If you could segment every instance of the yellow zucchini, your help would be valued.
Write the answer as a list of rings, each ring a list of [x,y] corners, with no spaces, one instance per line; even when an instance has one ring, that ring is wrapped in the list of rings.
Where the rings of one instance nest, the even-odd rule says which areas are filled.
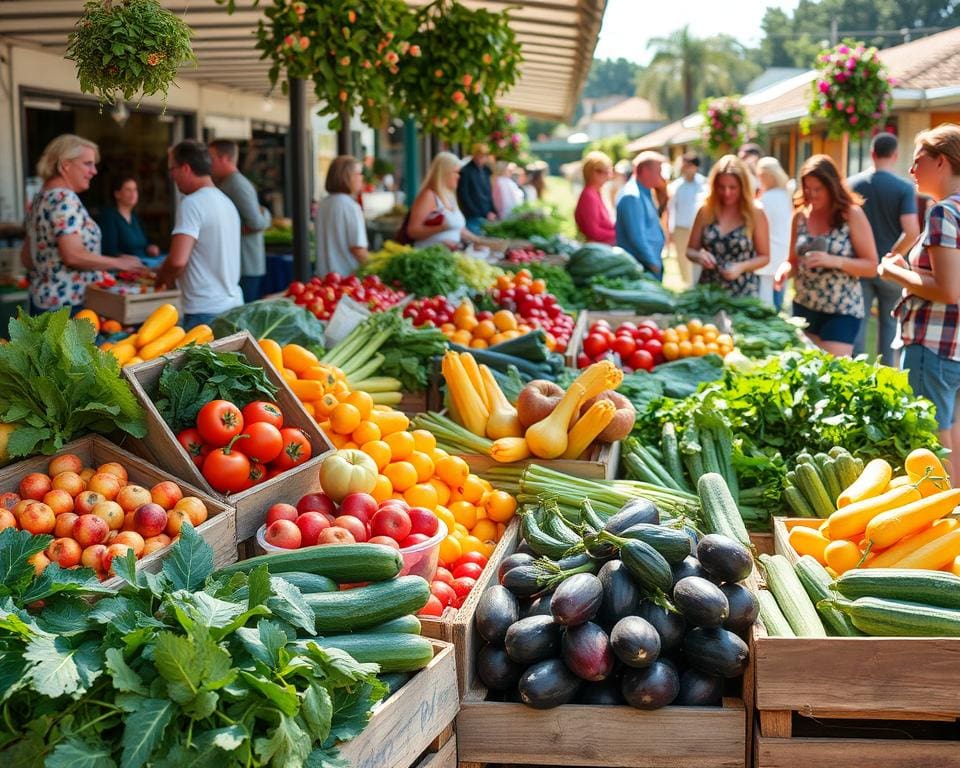
[[[199,345],[209,343],[215,339],[211,327],[205,324],[200,324],[187,331],[183,338],[174,346],[174,350],[192,343]]]
[[[956,529],[921,547],[897,562],[894,567],[899,568],[908,568],[938,570],[952,563],[960,554],[960,529]]]
[[[928,497],[882,513],[871,520],[866,527],[865,538],[876,548],[888,548],[903,538],[921,530],[935,521],[949,514],[960,502],[960,488],[940,492]]]
[[[866,567],[893,567],[897,562],[913,552],[938,538],[947,534],[960,527],[960,522],[953,517],[936,521],[933,525],[918,532],[904,539],[887,549],[878,552],[870,562],[865,563]]]
[[[178,309],[173,305],[168,303],[160,306],[150,315],[140,328],[138,334],[138,346],[144,347],[160,337],[176,325],[179,317]]]
[[[177,345],[186,335],[185,330],[179,326],[174,326],[153,341],[140,348],[137,355],[144,360],[151,360],[174,349]]]
[[[886,488],[892,477],[892,469],[889,463],[882,459],[873,459],[865,466],[863,471],[854,483],[844,490],[837,499],[837,504],[840,508],[857,501],[879,495]]]
[[[904,468],[911,481],[917,485],[922,496],[926,497],[947,489],[951,487],[950,479],[940,459],[931,451],[927,449],[916,449],[907,456],[904,462]]]
[[[880,514],[920,499],[922,494],[915,487],[908,485],[903,485],[878,495],[849,504],[834,512],[827,520],[827,528],[824,534],[831,539],[848,539],[861,535],[871,520]]]
[[[816,529],[801,525],[795,525],[788,534],[789,543],[800,556],[809,555],[823,565],[827,564],[824,554],[826,547],[831,542]]]

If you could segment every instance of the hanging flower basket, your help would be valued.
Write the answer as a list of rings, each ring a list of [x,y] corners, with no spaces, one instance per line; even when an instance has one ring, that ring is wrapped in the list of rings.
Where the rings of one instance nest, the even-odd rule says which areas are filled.
[[[700,105],[700,112],[703,117],[702,139],[713,157],[732,152],[744,139],[748,130],[747,114],[738,97],[711,98],[703,100]]]
[[[165,107],[168,92],[180,66],[195,60],[190,43],[192,31],[180,17],[161,7],[157,0],[87,0],[84,10],[68,40],[66,58],[75,62],[81,92],[96,94],[102,103],[112,103],[118,99],[133,100],[139,93],[141,97],[160,93]]]
[[[488,144],[491,152],[497,159],[509,162],[524,163],[529,159],[529,140],[526,135],[526,120],[507,110],[495,105],[486,120],[473,122],[471,142],[482,142]]]
[[[884,125],[892,100],[893,80],[880,60],[876,48],[851,41],[845,41],[831,50],[825,50],[817,57],[816,66],[818,76],[813,84],[813,96],[809,108],[810,118],[826,120],[829,135],[836,137],[846,134],[862,135]]]

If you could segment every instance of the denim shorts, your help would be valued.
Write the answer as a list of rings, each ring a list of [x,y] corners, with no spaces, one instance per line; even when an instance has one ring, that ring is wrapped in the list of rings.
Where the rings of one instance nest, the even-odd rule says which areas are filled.
[[[856,338],[862,320],[850,315],[828,313],[810,309],[794,301],[792,307],[793,315],[805,319],[808,324],[806,331],[824,341],[853,344]]]
[[[939,430],[947,430],[953,425],[957,395],[960,390],[960,362],[943,357],[921,344],[910,344],[903,348],[903,367],[907,369],[909,382],[915,394],[929,399],[936,406],[936,418]]]

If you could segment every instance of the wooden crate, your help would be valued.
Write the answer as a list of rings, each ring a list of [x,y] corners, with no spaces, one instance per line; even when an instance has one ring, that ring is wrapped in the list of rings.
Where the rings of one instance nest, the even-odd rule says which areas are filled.
[[[519,518],[515,517],[508,526],[487,563],[483,572],[460,609],[447,608],[441,617],[420,616],[422,635],[452,643],[455,649],[458,686],[461,696],[470,688],[474,681],[475,671],[474,659],[483,641],[475,629],[473,620],[477,605],[483,592],[489,585],[497,583],[497,572],[501,563],[508,555],[516,550],[520,535]]]
[[[285,425],[300,428],[311,442],[313,457],[300,465],[241,493],[224,495],[213,490],[156,409],[152,397],[163,369],[168,365],[180,367],[183,357],[182,351],[122,369],[147,413],[148,435],[142,440],[130,439],[130,449],[174,475],[225,501],[236,509],[236,533],[238,542],[254,537],[258,527],[263,524],[268,507],[277,502],[295,503],[302,495],[316,489],[320,464],[332,445],[248,332],[244,331],[213,342],[209,345],[213,350],[239,352],[253,364],[264,368],[267,376],[279,389],[275,400],[283,413]]]
[[[445,743],[434,749],[432,745],[421,759],[416,764],[415,768],[457,768],[458,764],[457,757],[457,743],[455,734],[451,732]]]
[[[86,466],[97,467],[108,462],[118,462],[126,468],[130,482],[149,488],[160,482],[173,479],[181,488],[185,496],[196,496],[204,502],[208,510],[208,519],[197,528],[197,532],[214,550],[214,565],[219,568],[237,560],[235,513],[233,508],[190,484],[165,472],[98,435],[91,435],[73,441],[64,446],[59,454],[70,453],[77,455]],[[0,469],[0,492],[16,491],[22,478],[32,472],[46,473],[51,456],[37,456]],[[138,570],[154,573],[159,572],[169,548],[164,548],[142,558],[138,563]],[[119,587],[120,579],[107,581],[107,586],[116,583]]]
[[[453,646],[440,641],[434,641],[434,659],[393,695],[376,707],[368,724],[362,733],[339,748],[341,756],[349,761],[352,768],[407,768],[424,765],[424,760],[436,760],[425,764],[433,768],[445,768],[449,764],[449,749],[444,749],[451,739],[454,722],[459,706]],[[426,757],[418,762],[418,758],[425,752],[436,752],[437,758]]]
[[[554,470],[585,479],[614,479],[618,473],[621,445],[618,441],[613,443],[603,443],[595,444],[591,447],[586,459],[542,459],[531,457],[522,461],[506,464],[498,462],[489,457],[478,454],[463,454],[462,456],[469,465],[472,472],[482,476],[493,467],[525,467],[534,463]]]
[[[120,294],[92,285],[86,289],[85,307],[94,311],[100,315],[117,321],[124,325],[129,325],[141,323],[163,304],[173,304],[182,314],[182,302],[180,290],[149,291],[145,293],[127,294]]]

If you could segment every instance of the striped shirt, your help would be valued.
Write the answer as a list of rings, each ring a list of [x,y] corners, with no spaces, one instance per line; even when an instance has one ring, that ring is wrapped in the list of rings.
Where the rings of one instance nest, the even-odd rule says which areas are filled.
[[[903,295],[892,314],[900,320],[903,345],[919,344],[948,359],[960,361],[960,340],[957,335],[960,324],[960,306],[929,301],[912,294],[905,289]],[[917,273],[933,274],[929,248],[936,247],[959,249],[958,240],[960,236],[960,195],[954,195],[933,205],[928,209],[926,225],[923,235],[911,251],[908,258],[911,269]]]

